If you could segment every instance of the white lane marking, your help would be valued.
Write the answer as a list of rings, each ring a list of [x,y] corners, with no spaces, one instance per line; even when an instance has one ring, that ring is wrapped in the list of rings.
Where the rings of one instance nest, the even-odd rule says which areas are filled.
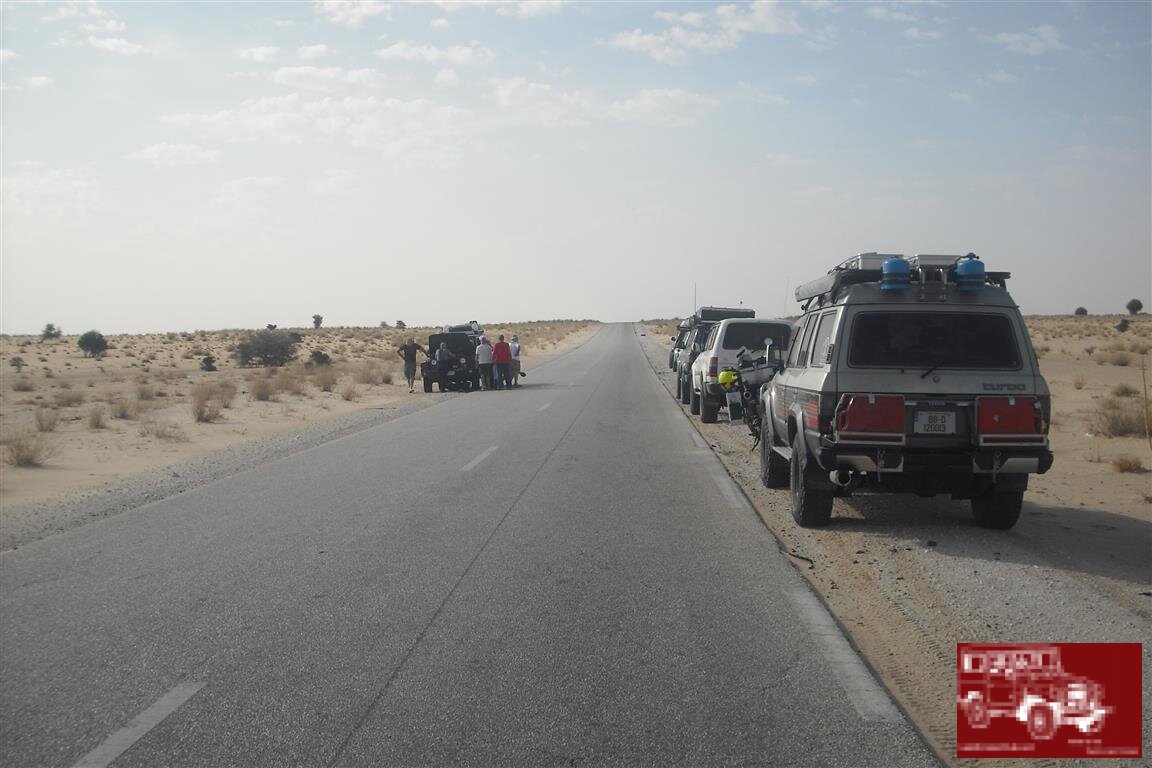
[[[541,412],[547,409],[553,403],[551,402],[547,402],[538,408],[538,411]]]
[[[822,603],[806,588],[789,589],[789,597],[799,610],[800,618],[810,635],[814,636],[822,653],[828,661],[835,676],[861,718],[867,721],[897,723],[902,722],[902,717],[884,689],[875,682],[869,669],[864,665]]]
[[[185,683],[177,686],[163,696],[150,707],[138,715],[124,728],[112,734],[101,744],[81,759],[73,768],[105,768],[109,765],[154,727],[181,706],[205,686],[205,683]]]
[[[467,472],[472,470],[482,462],[497,449],[497,446],[490,446],[470,462],[461,468],[461,472]]]
[[[731,479],[726,475],[722,476],[714,475],[713,478],[719,489],[731,506],[735,508],[744,508],[744,499],[735,488]]]

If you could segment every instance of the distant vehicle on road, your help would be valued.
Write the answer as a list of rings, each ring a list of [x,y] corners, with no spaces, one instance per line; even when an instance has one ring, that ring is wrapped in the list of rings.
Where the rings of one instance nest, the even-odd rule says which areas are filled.
[[[467,392],[480,389],[480,376],[476,358],[476,346],[480,335],[470,332],[453,332],[433,334],[428,337],[428,350],[432,358],[421,363],[421,374],[425,392],[433,392],[433,385],[438,385],[440,392],[451,390]],[[442,342],[447,344],[449,350],[452,354],[452,360],[445,368],[443,375],[436,359],[436,352]]]

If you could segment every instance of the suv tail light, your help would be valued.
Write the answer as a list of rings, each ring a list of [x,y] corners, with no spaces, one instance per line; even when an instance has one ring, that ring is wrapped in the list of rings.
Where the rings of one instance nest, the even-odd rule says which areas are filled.
[[[903,444],[905,436],[905,398],[900,395],[844,394],[841,399],[835,415],[836,437],[839,441]]]
[[[1034,397],[981,397],[976,400],[976,419],[980,445],[1000,444],[1042,444],[1046,442],[1046,423],[1040,402]]]
[[[707,371],[707,376],[711,378],[716,378],[718,375],[718,358],[714,356],[709,359]]]

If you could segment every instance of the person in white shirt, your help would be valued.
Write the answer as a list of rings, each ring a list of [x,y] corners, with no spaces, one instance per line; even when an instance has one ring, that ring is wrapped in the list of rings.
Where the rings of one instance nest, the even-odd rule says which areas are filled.
[[[492,378],[493,368],[493,349],[486,337],[481,337],[476,348],[477,362],[480,373],[483,390],[489,390],[493,388],[493,382]]]
[[[521,374],[520,361],[521,347],[517,335],[513,335],[509,344],[512,356],[510,375],[512,387],[519,387],[518,380]]]

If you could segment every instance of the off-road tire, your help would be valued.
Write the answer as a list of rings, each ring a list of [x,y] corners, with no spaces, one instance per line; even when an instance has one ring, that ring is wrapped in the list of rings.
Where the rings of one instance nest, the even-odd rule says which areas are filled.
[[[1034,740],[1043,741],[1051,739],[1055,734],[1057,727],[1056,714],[1052,707],[1045,703],[1037,703],[1028,711],[1027,724],[1028,731]]]
[[[679,401],[682,395],[682,390],[683,384],[681,378],[677,375],[676,381],[675,396],[674,394],[675,399]]]
[[[969,700],[963,704],[963,710],[967,721],[970,726],[977,729],[983,729],[988,727],[991,721],[990,712],[983,698],[978,697]]]
[[[433,381],[428,378],[423,378],[423,388],[425,393],[431,393],[433,390]]]
[[[976,524],[987,529],[1006,530],[1013,528],[1020,516],[1022,507],[1023,490],[1001,490],[994,485],[983,493],[971,499],[972,514]]]
[[[792,514],[797,524],[803,527],[816,527],[827,525],[830,521],[833,502],[833,496],[830,489],[817,486],[818,481],[815,470],[819,468],[813,466],[805,448],[802,431],[798,431],[793,440],[792,453],[789,470]]]
[[[690,413],[694,415],[699,415],[701,410],[701,395],[693,389],[690,390]],[[691,389],[691,384],[688,385]]]
[[[716,423],[719,410],[719,404],[712,398],[701,392],[700,399],[699,412],[702,423]]]
[[[766,420],[762,420],[760,431],[760,457],[761,479],[763,484],[766,488],[775,489],[787,488],[790,484],[790,473],[789,462],[773,449],[773,439],[768,430]]]
[[[681,376],[679,380],[680,382],[680,386],[679,399],[682,404],[689,404],[691,397],[691,386],[689,381],[687,381]]]

